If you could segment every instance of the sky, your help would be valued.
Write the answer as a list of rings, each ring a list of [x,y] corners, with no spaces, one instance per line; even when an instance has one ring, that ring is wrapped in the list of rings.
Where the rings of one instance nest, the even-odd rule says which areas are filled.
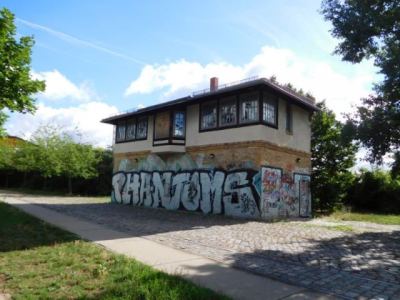
[[[265,77],[276,76],[280,83],[290,82],[296,87],[312,93],[319,100],[326,100],[328,107],[334,110],[338,116],[351,112],[352,107],[371,92],[372,84],[377,78],[376,70],[369,60],[356,65],[343,61],[333,53],[338,41],[330,36],[331,25],[323,19],[319,12],[321,1],[308,0],[252,1],[190,1],[64,0],[18,0],[2,0],[0,7],[7,7],[16,15],[17,37],[32,35],[36,41],[32,56],[32,77],[46,81],[46,91],[36,95],[38,109],[34,115],[13,113],[6,125],[9,134],[28,138],[41,125],[52,124],[63,127],[67,130],[79,129],[85,142],[104,147],[112,143],[112,126],[100,123],[101,119],[125,111],[143,107],[180,97],[208,87],[210,77],[217,76],[221,84],[254,76]]]

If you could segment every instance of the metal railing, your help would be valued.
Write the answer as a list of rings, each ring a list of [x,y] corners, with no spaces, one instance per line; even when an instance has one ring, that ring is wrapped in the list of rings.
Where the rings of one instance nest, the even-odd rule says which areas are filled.
[[[253,76],[241,80],[228,83],[220,85],[218,87],[216,90],[216,91],[233,86],[244,83],[249,82],[255,80],[259,78],[259,76]],[[196,96],[212,92],[210,88],[206,88],[198,91],[192,92],[192,96]]]

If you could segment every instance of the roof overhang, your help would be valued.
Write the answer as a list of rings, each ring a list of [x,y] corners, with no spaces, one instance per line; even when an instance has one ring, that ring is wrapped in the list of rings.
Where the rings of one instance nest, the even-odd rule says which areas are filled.
[[[258,86],[267,86],[282,96],[290,100],[294,103],[310,111],[318,111],[319,109],[312,100],[304,96],[300,95],[289,89],[281,86],[265,78],[258,79],[219,89],[215,91],[210,91],[195,95],[176,99],[147,107],[133,111],[123,113],[100,120],[102,123],[115,124],[122,120],[130,118],[130,117],[144,115],[158,111],[167,109],[171,109],[178,106],[198,103],[205,98],[207,98],[231,92],[238,91],[242,89]]]

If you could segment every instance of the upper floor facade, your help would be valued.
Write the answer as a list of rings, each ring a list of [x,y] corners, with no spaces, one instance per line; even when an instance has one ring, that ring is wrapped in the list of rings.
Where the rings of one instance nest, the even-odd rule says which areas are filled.
[[[104,119],[102,122],[115,125],[115,133],[113,147],[114,153],[148,152],[155,153],[184,153],[188,147],[205,146],[212,144],[224,144],[254,141],[264,141],[279,146],[309,153],[311,137],[311,113],[317,109],[313,100],[297,94],[265,78],[251,80],[228,86],[218,87],[218,78],[212,78],[210,82],[210,88],[194,95],[182,98]]]

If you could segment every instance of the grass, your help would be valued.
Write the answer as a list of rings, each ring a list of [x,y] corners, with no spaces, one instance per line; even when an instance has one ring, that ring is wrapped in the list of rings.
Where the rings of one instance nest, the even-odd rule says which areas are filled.
[[[72,195],[68,195],[59,191],[43,190],[24,188],[9,188],[5,189],[2,190],[6,191],[9,191],[18,193],[31,195],[38,196],[47,196],[68,197],[80,198],[91,199],[95,201],[101,200],[100,201],[108,202],[111,201],[111,197],[103,195],[104,196],[87,196],[74,194]]]
[[[326,229],[330,230],[346,232],[352,232],[354,231],[353,227],[346,225],[329,225],[311,224],[301,224],[301,226],[308,227],[317,227]]]
[[[199,287],[177,276],[171,276],[153,269],[132,259],[111,253],[98,246],[82,240],[73,234],[54,227],[0,201],[0,293],[10,293],[14,299],[229,299],[206,288]]]
[[[354,230],[351,226],[345,225],[336,225],[332,226],[326,226],[327,229],[336,230],[336,231],[349,232],[353,232]]]
[[[329,218],[337,220],[348,221],[358,221],[375,223],[379,224],[392,225],[400,225],[400,215],[387,215],[383,214],[365,213],[342,212],[333,212],[329,217]]]

